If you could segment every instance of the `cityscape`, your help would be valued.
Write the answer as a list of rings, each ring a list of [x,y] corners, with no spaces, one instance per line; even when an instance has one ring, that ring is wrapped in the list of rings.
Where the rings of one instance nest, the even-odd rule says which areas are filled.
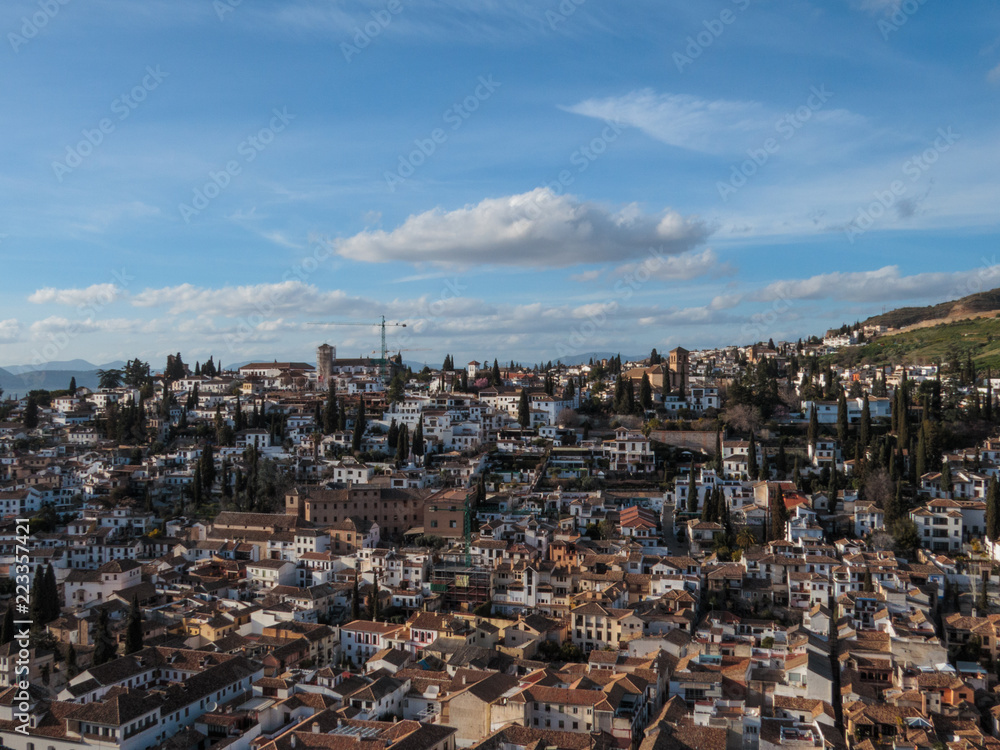
[[[0,750],[1000,750],[1000,265],[998,248],[1000,7],[986,0],[634,0],[616,5],[593,0],[8,0],[0,6],[4,91],[0,223]]]

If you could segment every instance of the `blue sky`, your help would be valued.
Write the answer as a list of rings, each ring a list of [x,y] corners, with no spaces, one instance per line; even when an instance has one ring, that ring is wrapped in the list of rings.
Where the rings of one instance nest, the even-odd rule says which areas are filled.
[[[375,328],[330,326],[330,321],[407,321],[389,337],[413,362],[497,358],[533,362],[597,350],[633,353],[799,337],[901,305],[928,304],[1000,285],[996,199],[1000,158],[1000,14],[994,3],[884,0],[658,2],[401,0],[345,3],[326,0],[9,0],[0,7],[3,107],[0,182],[0,364],[82,357],[94,362],[139,356],[159,366],[168,352],[182,351],[186,360],[308,359],[324,340],[346,357],[369,353],[379,344]]]

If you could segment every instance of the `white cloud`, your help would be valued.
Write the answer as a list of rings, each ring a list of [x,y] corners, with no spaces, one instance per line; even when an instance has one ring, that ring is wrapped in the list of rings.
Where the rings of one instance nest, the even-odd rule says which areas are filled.
[[[782,144],[794,136],[792,147],[813,152],[816,143],[852,141],[857,135],[844,133],[844,128],[862,125],[866,119],[847,110],[830,108],[829,101],[836,94],[822,86],[815,86],[804,90],[786,109],[778,109],[755,101],[709,100],[682,94],[660,93],[647,89],[602,99],[590,99],[563,109],[576,114],[635,127],[655,139],[672,146],[710,154],[742,153],[748,147],[759,148],[768,137]],[[812,136],[803,139],[798,130],[808,121]],[[804,109],[809,113],[804,115],[796,114]]]
[[[37,304],[51,303],[78,307],[83,306],[108,304],[120,298],[123,293],[122,289],[113,283],[106,283],[92,285],[86,288],[57,289],[52,287],[38,289],[28,297],[28,301]]]
[[[623,265],[616,269],[616,275],[648,275],[652,278],[664,281],[689,280],[711,274],[717,277],[733,275],[737,270],[728,263],[720,263],[717,254],[709,247],[702,251],[686,253],[678,256],[662,257],[651,256],[641,263]]]
[[[987,76],[987,80],[991,83],[995,84],[1000,83],[1000,63],[988,72]]]
[[[7,319],[5,320],[0,320],[0,343],[11,343],[19,340],[21,336],[21,326],[19,321],[15,319]]]
[[[898,266],[888,266],[872,271],[827,273],[799,280],[783,280],[774,282],[755,292],[752,297],[761,301],[838,299],[859,302],[875,302],[893,300],[920,300],[925,302],[956,299],[1000,285],[1000,266],[994,263],[974,270],[950,273],[944,272],[929,272],[905,276],[901,274]]]
[[[741,143],[747,135],[773,125],[773,120],[760,103],[724,100],[707,100],[685,94],[658,94],[648,88],[620,96],[601,99],[589,99],[564,109],[575,114],[621,123],[638,128],[652,137],[670,145],[697,151],[716,153],[729,150],[722,142],[736,137]]]
[[[538,188],[528,193],[489,199],[451,211],[436,209],[410,217],[394,231],[366,230],[352,237],[335,241],[336,252],[345,258],[366,262],[396,261],[461,265],[479,264],[560,267],[640,257],[654,246],[666,254],[684,253],[704,241],[710,232],[703,222],[668,211],[655,215],[641,214],[634,205],[618,211],[568,195],[558,196],[547,188]]]
[[[583,272],[576,274],[569,275],[569,280],[577,282],[586,282],[593,281],[600,277],[603,271],[596,269]]]

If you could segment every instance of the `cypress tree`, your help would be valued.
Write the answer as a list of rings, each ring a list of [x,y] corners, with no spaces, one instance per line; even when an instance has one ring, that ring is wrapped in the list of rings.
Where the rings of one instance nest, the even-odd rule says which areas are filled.
[[[502,385],[502,381],[501,374],[497,359],[495,358],[492,369],[491,374],[491,385],[498,387]]]
[[[810,410],[810,414],[807,439],[808,443],[815,452],[815,448],[819,433],[818,413],[814,402]]]
[[[31,590],[31,618],[37,625],[41,626],[47,624],[48,604],[46,603],[45,576],[44,570],[41,565],[36,565],[34,578],[33,578]]]
[[[340,423],[340,418],[337,412],[337,385],[331,377],[329,386],[326,393],[326,402],[323,406],[323,433],[329,434],[337,431],[337,427]]]
[[[926,472],[927,447],[926,444],[926,431],[921,429],[918,440],[915,459],[916,475],[917,478],[922,477]]]
[[[422,417],[418,417],[418,422],[414,432],[414,434],[411,445],[414,456],[419,459],[424,453],[424,443],[422,425]]]
[[[867,392],[863,394],[863,401],[861,414],[859,438],[862,447],[868,448],[871,437],[871,416],[869,400]]]
[[[768,457],[766,449],[762,449],[762,459],[758,476],[758,480],[765,481],[770,479],[770,470]]]
[[[366,424],[364,396],[359,399],[359,404],[352,437],[352,449],[355,453],[360,451]]]
[[[67,670],[70,677],[74,677],[78,673],[76,651],[72,641],[68,647],[66,656]]]
[[[952,490],[952,480],[951,476],[950,463],[946,457],[942,463],[940,483],[942,490],[946,495],[950,497]]]
[[[360,603],[359,582],[359,578],[356,572],[353,588],[353,591],[351,607],[351,620],[356,621],[360,619]]]
[[[993,403],[991,369],[987,367],[986,376],[986,392],[983,410],[983,416],[986,421],[992,421],[993,417]]]
[[[644,373],[640,385],[639,398],[639,402],[643,410],[648,410],[652,408],[652,396],[651,385],[648,373]]]
[[[717,430],[716,439],[716,443],[714,461],[714,468],[718,476],[722,476],[724,472],[723,449],[723,442],[721,430]]]
[[[76,391],[77,387],[75,376],[73,376],[70,381],[68,390],[70,396],[75,396]]]
[[[0,631],[0,645],[12,642],[15,635],[14,614],[14,606],[10,603],[6,610]]]
[[[125,649],[124,653],[128,655],[143,649],[142,619],[137,599],[137,596],[133,596],[127,622],[125,644]]]
[[[988,488],[986,499],[986,530],[988,538],[992,541],[996,541],[1000,536],[1000,490],[995,476],[991,478]]]
[[[387,439],[387,445],[390,449],[395,450],[398,440],[399,426],[393,416],[388,430]]]
[[[518,406],[518,415],[517,420],[523,429],[527,429],[530,425],[530,404],[526,388],[522,388]]]
[[[837,422],[837,437],[842,449],[846,446],[848,437],[849,427],[846,398],[844,391],[841,388],[838,399]]]
[[[748,447],[747,468],[748,475],[751,479],[758,475],[758,464],[756,448],[756,443],[754,434],[751,430]]]
[[[115,657],[115,645],[111,633],[107,608],[102,608],[98,616],[93,640],[95,648],[93,655],[93,664],[96,666],[106,663]]]
[[[46,624],[55,620],[60,616],[61,609],[59,601],[58,586],[52,565],[48,563],[45,570],[44,585],[47,607],[46,620]]]
[[[396,461],[402,463],[407,460],[409,453],[409,444],[408,427],[404,422],[400,427],[397,439]]]

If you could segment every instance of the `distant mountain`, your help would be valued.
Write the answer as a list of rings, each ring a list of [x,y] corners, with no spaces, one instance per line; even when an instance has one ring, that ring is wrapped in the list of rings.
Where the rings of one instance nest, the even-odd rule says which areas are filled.
[[[79,359],[66,361],[55,361],[47,362],[37,365],[9,365],[2,368],[15,375],[19,375],[26,372],[45,371],[95,371],[101,369],[121,369],[127,364],[123,361],[116,361],[100,365],[95,365],[85,360]]]
[[[3,390],[4,396],[23,396],[32,390],[62,390],[68,387],[71,379],[75,378],[77,386],[97,389],[99,382],[96,369],[86,370],[29,370],[16,374],[7,369],[0,368],[0,386]]]

